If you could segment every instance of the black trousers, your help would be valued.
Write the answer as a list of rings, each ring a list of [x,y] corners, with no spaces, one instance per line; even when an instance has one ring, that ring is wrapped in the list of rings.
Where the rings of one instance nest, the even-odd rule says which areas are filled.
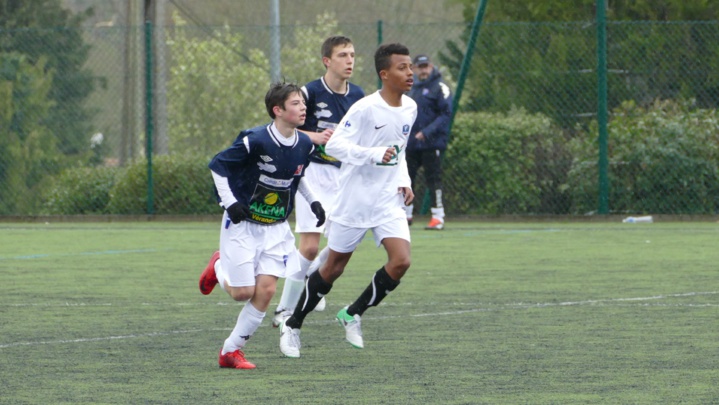
[[[409,175],[413,185],[420,166],[424,168],[424,174],[431,199],[431,207],[436,208],[443,207],[441,196],[442,183],[441,180],[442,171],[441,167],[440,150],[436,149],[431,149],[427,150],[406,151],[406,157]]]

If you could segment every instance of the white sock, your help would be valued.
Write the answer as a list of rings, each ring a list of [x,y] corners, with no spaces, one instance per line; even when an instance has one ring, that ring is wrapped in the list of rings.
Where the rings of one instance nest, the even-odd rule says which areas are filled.
[[[305,282],[305,276],[312,262],[307,259],[299,253],[300,271],[285,279],[285,281],[281,297],[276,311],[286,310],[293,311],[300,296],[304,288]]]
[[[283,291],[281,296],[280,301],[277,307],[277,311],[287,310],[288,311],[293,311],[300,297],[305,285],[305,279],[297,280],[293,278],[286,278],[285,281]]]
[[[248,301],[243,308],[238,317],[237,322],[229,337],[225,340],[222,351],[222,354],[235,351],[244,347],[247,341],[254,333],[257,330],[265,316],[265,313],[259,311]]]
[[[435,192],[436,208],[443,209],[442,196],[442,190],[440,189],[436,189]]]
[[[300,267],[300,271],[301,275],[300,274],[301,279],[304,279],[307,275],[308,270],[312,262],[312,261],[306,258],[301,254],[299,254]]]
[[[325,246],[320,252],[315,259],[311,264],[307,272],[308,277],[315,272],[327,261],[329,254],[329,247]]]
[[[215,273],[219,285],[222,289],[226,291],[225,286],[225,278],[226,278],[221,265],[221,261],[218,259],[215,263],[214,265]]]
[[[437,219],[441,221],[442,222],[444,222],[444,217],[445,215],[443,206],[438,208],[431,208],[432,217]]]

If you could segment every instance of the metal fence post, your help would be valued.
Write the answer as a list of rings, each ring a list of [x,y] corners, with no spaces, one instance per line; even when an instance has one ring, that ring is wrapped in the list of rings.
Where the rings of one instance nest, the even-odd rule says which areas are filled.
[[[448,132],[451,138],[451,131],[455,116],[459,106],[462,92],[473,56],[476,43],[488,0],[480,0],[478,6],[476,14],[473,22],[469,39],[467,44],[467,48],[462,61],[457,86],[452,103],[452,112]],[[427,190],[424,196],[422,206],[419,213],[423,215],[429,212],[431,198],[429,194],[429,190]]]
[[[152,68],[153,64],[152,57],[152,24],[149,20],[145,22],[145,51],[146,69],[145,73],[146,85],[146,147],[147,169],[147,214],[151,215],[154,211],[154,204],[152,170],[152,159],[153,149],[152,145],[153,131],[153,112],[152,105],[153,101],[152,94]]]
[[[383,40],[383,24],[382,20],[378,20],[377,23],[377,43],[379,47],[382,44]],[[378,76],[377,81],[377,88],[379,89],[382,87],[382,83],[380,78]]]
[[[607,104],[607,61],[606,38],[606,13],[605,0],[597,0],[596,5],[597,39],[597,69],[598,91],[598,142],[599,146],[598,169],[599,192],[598,211],[599,214],[608,214],[608,195],[609,191],[608,170],[608,142],[607,123],[608,119]]]
[[[455,116],[458,109],[462,93],[473,55],[476,43],[488,0],[480,0],[473,23],[465,54],[463,58],[456,89],[452,105],[452,114],[449,131],[451,131]]]

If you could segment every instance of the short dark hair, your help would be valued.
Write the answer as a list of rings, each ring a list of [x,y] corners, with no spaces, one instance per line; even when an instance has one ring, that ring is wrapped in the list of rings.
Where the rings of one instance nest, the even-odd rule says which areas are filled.
[[[374,56],[376,72],[379,76],[381,70],[385,70],[391,67],[391,56],[396,54],[399,55],[410,55],[409,50],[406,46],[399,43],[383,44],[377,49]]]
[[[265,103],[267,111],[271,118],[275,119],[276,117],[273,111],[274,106],[278,106],[283,109],[285,108],[285,102],[292,94],[297,93],[301,94],[302,91],[299,85],[292,83],[276,82],[271,85],[265,97]]]
[[[324,41],[321,48],[321,53],[322,57],[331,58],[333,49],[337,46],[342,45],[346,46],[352,44],[352,40],[345,36],[331,36]]]

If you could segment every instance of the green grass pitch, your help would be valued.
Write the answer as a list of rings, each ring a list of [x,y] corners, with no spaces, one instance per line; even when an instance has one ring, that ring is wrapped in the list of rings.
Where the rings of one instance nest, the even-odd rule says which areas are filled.
[[[218,243],[219,222],[69,223],[0,223],[0,404],[148,403],[153,404],[612,404],[707,404],[719,401],[719,223],[513,223],[451,222],[439,233],[412,227],[412,266],[400,285],[379,307],[369,309],[363,318],[365,349],[358,351],[344,341],[344,330],[335,323],[334,314],[362,291],[386,257],[368,235],[328,297],[328,311],[309,314],[302,332],[302,358],[285,359],[278,350],[278,331],[270,326],[270,314],[246,347],[247,358],[257,364],[256,371],[218,369],[217,354],[242,307],[217,288],[209,297],[199,294],[197,278]],[[280,283],[271,310],[279,299]]]

